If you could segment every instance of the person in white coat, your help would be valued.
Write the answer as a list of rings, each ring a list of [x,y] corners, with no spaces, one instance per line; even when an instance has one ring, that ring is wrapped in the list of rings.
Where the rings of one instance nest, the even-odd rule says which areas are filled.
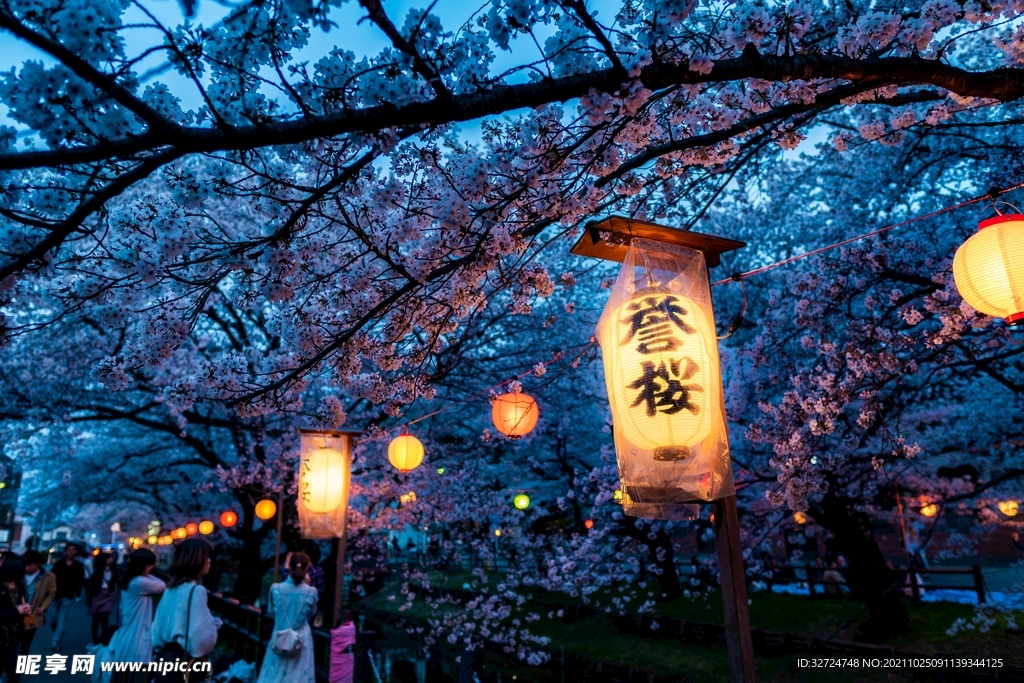
[[[305,581],[310,562],[309,556],[304,553],[292,553],[289,562],[289,578],[270,587],[267,614],[274,617],[274,633],[262,664],[257,683],[315,683],[315,669],[312,636],[309,621],[317,609],[318,591]],[[274,644],[278,633],[287,630],[296,631],[299,643],[298,651],[290,655],[275,651]]]
[[[117,661],[124,662],[151,662],[152,651],[153,599],[164,592],[166,586],[163,581],[150,575],[156,563],[156,556],[152,551],[143,548],[134,551],[129,558],[126,570],[121,580],[121,592],[119,626],[112,637],[108,646],[94,651],[99,662]],[[132,678],[131,673],[119,672],[112,675],[98,664],[94,668],[93,680],[106,683],[112,679],[128,680]],[[142,675],[139,680],[145,680],[146,676]]]
[[[173,659],[184,656],[193,660],[201,660],[214,650],[217,640],[217,630],[221,624],[220,620],[213,617],[208,607],[207,591],[201,584],[202,577],[209,573],[213,546],[202,538],[188,538],[176,546],[169,572],[170,578],[165,592],[157,609],[153,625],[153,644],[154,654],[166,659]],[[171,672],[153,679],[159,681],[185,680],[184,672]],[[191,683],[206,680],[210,674],[193,671],[187,679]]]

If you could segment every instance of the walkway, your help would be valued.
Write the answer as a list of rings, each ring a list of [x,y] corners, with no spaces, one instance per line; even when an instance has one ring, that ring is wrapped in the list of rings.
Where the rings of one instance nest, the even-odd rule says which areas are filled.
[[[87,655],[86,647],[91,641],[91,618],[88,614],[85,600],[73,602],[66,624],[66,631],[60,648],[56,652],[50,648],[52,632],[48,625],[40,627],[32,643],[30,654],[42,656],[39,675],[22,675],[22,681],[36,681],[50,683],[88,683],[92,678],[84,673],[70,674],[73,655]],[[44,670],[47,655],[67,655],[66,670],[55,674],[48,673]]]

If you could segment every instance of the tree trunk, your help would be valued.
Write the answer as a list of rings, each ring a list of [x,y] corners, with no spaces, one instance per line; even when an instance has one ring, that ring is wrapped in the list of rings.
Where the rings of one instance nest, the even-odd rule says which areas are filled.
[[[852,501],[829,492],[818,504],[812,507],[811,512],[817,522],[833,534],[836,545],[849,561],[849,566],[846,579],[854,597],[865,602],[869,612],[869,618],[862,628],[860,639],[872,642],[882,642],[894,636],[907,633],[908,617],[905,606],[901,601],[902,585],[898,573],[890,569],[872,532],[870,517],[856,509]]]

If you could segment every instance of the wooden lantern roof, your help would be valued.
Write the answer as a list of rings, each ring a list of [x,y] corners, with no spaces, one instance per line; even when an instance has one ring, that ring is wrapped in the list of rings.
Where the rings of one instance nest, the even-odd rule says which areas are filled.
[[[721,264],[721,254],[747,246],[745,242],[704,234],[619,216],[613,216],[598,221],[592,221],[586,225],[583,234],[571,250],[572,254],[620,262],[624,261],[630,243],[633,238],[648,239],[698,250],[704,252],[708,268],[715,267]]]

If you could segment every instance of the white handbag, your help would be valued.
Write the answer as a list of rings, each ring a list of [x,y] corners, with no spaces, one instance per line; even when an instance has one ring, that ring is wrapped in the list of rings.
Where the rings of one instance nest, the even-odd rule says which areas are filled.
[[[302,641],[301,634],[296,630],[290,627],[284,629],[278,630],[273,633],[269,644],[271,650],[277,655],[285,658],[289,658],[297,656],[301,653],[302,647]],[[286,623],[290,625],[294,624],[294,618],[289,618],[286,612]]]

